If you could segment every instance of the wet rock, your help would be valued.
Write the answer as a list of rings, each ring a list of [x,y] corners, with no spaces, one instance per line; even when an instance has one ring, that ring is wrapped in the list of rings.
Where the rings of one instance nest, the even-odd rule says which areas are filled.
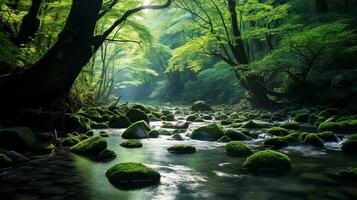
[[[191,121],[191,122],[196,120],[198,117],[197,115],[189,115],[188,117],[187,115],[186,121]]]
[[[223,136],[224,136],[224,133],[222,127],[216,124],[209,124],[211,125],[204,126],[196,129],[192,131],[191,137],[192,139],[201,140],[212,141],[216,141]]]
[[[288,144],[288,142],[286,138],[284,137],[274,137],[272,138],[268,138],[264,140],[264,146],[268,148],[278,148],[276,149],[286,147]]]
[[[134,122],[142,121],[142,120],[146,122],[147,123],[151,122],[150,121],[148,115],[143,112],[139,110],[134,109],[130,109],[126,114],[126,117],[131,121],[129,122],[136,123]]]
[[[109,128],[109,125],[106,123],[102,122],[98,123],[94,122],[94,124],[93,122],[91,128],[96,129],[105,129]]]
[[[298,123],[294,121],[287,121],[282,123],[278,126],[286,129],[295,130],[299,130],[300,127]]]
[[[154,129],[148,132],[148,137],[151,138],[158,138],[160,134],[161,133],[157,130]]]
[[[173,140],[182,141],[183,140],[182,136],[178,133],[176,133],[172,135],[170,139]]]
[[[326,132],[318,133],[317,136],[326,142],[338,142],[338,138],[333,132],[329,131],[324,131]]]
[[[145,187],[157,184],[160,182],[160,174],[156,171],[140,163],[127,162],[129,163],[120,163],[110,168],[106,171],[106,176],[111,184],[121,189],[136,189]]]
[[[62,130],[63,129],[65,133],[71,132],[75,132],[75,131],[84,133],[85,132],[89,131],[91,128],[91,120],[87,118],[84,116],[76,114],[71,114],[67,113],[62,116],[58,117],[58,118],[55,123],[58,130]]]
[[[176,154],[187,154],[194,153],[196,152],[196,148],[194,146],[188,145],[176,145],[169,147],[167,150],[168,152]]]
[[[116,158],[117,156],[115,152],[111,150],[107,149],[106,149],[102,151],[97,155],[96,159],[102,162],[108,162]]]
[[[140,139],[147,138],[148,136],[148,132],[151,130],[147,123],[144,121],[140,121],[136,122],[131,125],[123,132],[122,137],[122,138],[127,139]]]
[[[243,164],[243,168],[247,169],[248,171],[259,172],[267,172],[274,171],[278,172],[282,171],[286,171],[290,170],[291,166],[291,162],[290,158],[286,155],[282,153],[276,151],[270,150],[263,150],[265,151],[260,151],[255,153],[246,159]]]
[[[191,107],[191,110],[194,111],[212,111],[212,109],[206,102],[202,101],[197,101],[193,103]]]
[[[302,141],[305,144],[310,145],[312,146],[321,148],[325,146],[324,145],[321,139],[316,135],[312,133],[311,133],[307,135],[306,135]]]
[[[81,155],[97,155],[105,149],[107,148],[107,143],[105,139],[100,136],[95,136],[88,139],[82,141],[77,144],[70,149],[71,152]]]
[[[69,146],[69,147],[73,146],[77,144],[81,141],[80,136],[75,135],[71,134],[69,134],[61,143],[62,146]]]
[[[243,157],[248,156],[252,154],[252,151],[249,146],[241,142],[235,141],[230,141],[232,142],[228,142],[225,146],[225,153],[229,156],[239,157]]]
[[[340,171],[336,174],[341,180],[346,181],[346,180],[350,181],[357,182],[357,168],[347,168],[349,169],[345,169]]]
[[[229,129],[225,131],[225,135],[226,135],[232,140],[239,141],[243,140],[247,140],[249,138],[246,135],[239,131],[234,130],[230,129]]]
[[[143,144],[139,141],[141,140],[133,139],[128,139],[130,140],[125,141],[120,144],[120,146],[127,148],[139,148],[143,146]]]
[[[232,141],[230,137],[229,139],[229,137],[225,135],[226,136],[223,136],[219,139],[216,141],[219,142],[226,143]]]

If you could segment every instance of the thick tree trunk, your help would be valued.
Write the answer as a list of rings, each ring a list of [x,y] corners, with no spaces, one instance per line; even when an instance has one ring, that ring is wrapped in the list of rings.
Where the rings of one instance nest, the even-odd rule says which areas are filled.
[[[317,13],[319,13],[319,14],[328,12],[328,5],[327,0],[315,0],[315,8]]]
[[[17,36],[15,40],[17,44],[25,44],[31,41],[35,36],[35,35],[39,29],[40,21],[37,17],[42,1],[43,0],[32,0],[32,3],[29,12],[25,15],[23,19]]]
[[[23,107],[48,105],[61,97],[68,92],[84,65],[88,62],[91,57],[93,52],[92,47],[93,32],[102,3],[102,0],[74,0],[71,9],[65,25],[56,42],[40,60],[31,66],[24,70],[15,74],[0,78],[0,88],[3,94],[0,100],[0,106],[12,107],[16,106]]]

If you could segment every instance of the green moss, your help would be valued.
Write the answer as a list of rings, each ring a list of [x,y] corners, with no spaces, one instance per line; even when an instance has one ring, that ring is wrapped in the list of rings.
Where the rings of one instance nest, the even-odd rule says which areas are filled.
[[[125,139],[141,139],[149,137],[147,136],[149,130],[150,132],[150,128],[145,121],[139,121],[137,122],[136,122],[131,125],[123,132],[122,137]]]
[[[319,132],[330,131],[337,133],[344,133],[344,134],[348,133],[352,133],[357,131],[357,120],[346,120],[348,121],[330,122],[323,122],[319,125],[318,130]]]
[[[207,120],[212,120],[214,118],[212,116],[208,115],[204,115],[203,114],[202,119]]]
[[[349,169],[345,169],[338,172],[337,175],[339,177],[343,180],[347,180],[355,182],[357,182],[357,168],[347,168]]]
[[[189,115],[188,117],[187,115],[186,121],[194,121],[198,118],[197,115]]]
[[[305,144],[313,146],[322,148],[323,146],[324,148],[324,145],[321,139],[316,135],[312,133],[311,133],[307,135],[306,135],[304,139],[301,141]]]
[[[222,120],[221,123],[221,125],[229,125],[233,124],[233,122],[229,120]]]
[[[300,143],[304,143],[302,142],[304,141],[306,136],[310,134],[311,133],[305,132],[303,132],[299,134],[298,140]]]
[[[230,129],[225,131],[225,135],[226,135],[231,139],[237,141],[246,140],[249,138],[246,135],[239,131],[235,131],[235,130]]]
[[[123,189],[136,189],[146,187],[152,185],[158,184],[160,180],[160,174],[156,171],[140,163],[129,162],[127,163],[120,163],[110,168],[106,171],[106,176],[111,184],[112,184],[116,187]]]
[[[286,129],[297,130],[300,128],[299,124],[297,122],[293,121],[286,121],[288,122],[284,122],[279,125],[281,127]]]
[[[271,128],[270,128],[266,131],[269,133],[273,135],[280,136],[285,136],[289,134],[289,131],[287,129],[280,127],[273,127]]]
[[[165,116],[166,121],[175,121],[175,117],[173,113],[172,115],[171,113]]]
[[[150,123],[149,118],[143,111],[134,109],[128,109],[130,110],[126,113],[126,117],[130,120],[130,122],[134,123],[135,122],[142,121],[142,120],[146,122],[146,123]]]
[[[102,162],[108,162],[116,158],[117,156],[115,152],[111,150],[107,149],[106,149],[102,151],[97,155],[97,160],[101,161]]]
[[[219,142],[226,143],[232,141],[231,138],[230,138],[226,135],[224,136],[223,136],[219,139],[216,141]]]
[[[81,155],[97,155],[107,147],[107,143],[105,139],[100,136],[95,136],[88,139],[82,141],[77,144],[70,149],[71,152]]]
[[[264,140],[264,146],[270,148],[282,148],[288,145],[288,141],[287,140],[285,137],[272,137],[274,138],[269,138]]]
[[[246,128],[251,129],[260,128],[258,124],[255,122],[251,120],[247,122],[246,122],[241,125],[242,128]]]
[[[259,172],[276,171],[278,172],[290,170],[291,166],[291,162],[290,158],[286,155],[282,153],[276,151],[270,150],[265,150],[263,151],[257,152],[252,155],[245,160],[243,164],[243,168],[247,169],[248,171]]]
[[[196,152],[196,148],[194,146],[188,145],[176,145],[169,147],[167,150],[168,152],[178,154],[187,154],[194,153]]]
[[[326,132],[318,133],[317,136],[326,142],[337,142],[338,140],[337,136],[332,132],[330,131],[324,131]]]
[[[139,140],[135,139],[130,139],[126,141],[125,141],[120,144],[120,146],[128,148],[139,148],[143,146],[143,145]]]
[[[80,137],[78,136],[70,135],[64,139],[61,143],[62,146],[73,146],[79,143],[80,141]]]
[[[227,155],[231,156],[242,157],[247,156],[252,154],[252,151],[249,146],[241,142],[237,141],[233,141],[228,143],[225,145],[225,151]]]
[[[349,139],[347,141],[343,143],[342,147],[341,147],[343,152],[346,154],[350,154],[357,155],[357,140],[353,140]]]
[[[211,125],[204,126],[196,129],[192,131],[191,137],[192,139],[201,140],[212,141],[216,141],[224,135],[224,133],[222,127],[216,124],[209,124]]]
[[[11,167],[12,165],[12,161],[9,157],[5,155],[0,153],[0,168],[4,168]]]
[[[148,133],[148,137],[151,138],[158,138],[160,134],[161,133],[157,130],[153,129],[154,130],[150,130]]]
[[[284,135],[285,140],[289,143],[299,143],[299,139],[300,133],[291,133],[289,134],[285,136]]]
[[[347,138],[353,140],[357,140],[357,133],[351,135]]]
[[[96,129],[105,129],[109,128],[108,124],[103,122],[98,123],[94,122],[94,124],[93,122],[91,128]]]
[[[126,128],[130,126],[130,122],[128,118],[127,117],[123,115],[119,115],[119,116],[112,117],[109,122],[109,127],[112,128]]]
[[[309,113],[298,113],[300,114],[296,114],[294,118],[295,121],[304,123],[308,122],[309,118]]]

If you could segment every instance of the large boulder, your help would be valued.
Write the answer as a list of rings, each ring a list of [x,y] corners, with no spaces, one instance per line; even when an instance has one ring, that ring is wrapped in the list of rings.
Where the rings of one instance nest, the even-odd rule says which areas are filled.
[[[286,155],[282,153],[276,151],[270,150],[263,150],[265,151],[260,151],[255,153],[246,159],[243,164],[243,168],[247,169],[248,171],[259,172],[275,171],[276,172],[286,171],[290,170],[291,166],[291,162],[290,158]]]
[[[146,138],[148,137],[148,133],[150,130],[150,128],[146,122],[142,120],[143,121],[140,121],[136,122],[131,125],[123,132],[122,137],[122,138],[127,139],[141,139]]]
[[[226,135],[232,140],[239,141],[243,140],[247,140],[249,138],[246,135],[239,131],[233,130],[234,129],[229,129],[225,131],[225,135]]]
[[[126,116],[132,123],[137,122],[143,120],[147,123],[151,122],[150,121],[148,115],[143,112],[144,111],[133,109],[129,109],[129,110],[126,114]]]
[[[125,128],[129,127],[131,123],[130,122],[130,121],[126,116],[122,115],[117,115],[119,116],[115,116],[110,119],[109,123],[109,127],[112,128]]]
[[[58,130],[62,130],[65,132],[63,133],[74,132],[84,132],[82,133],[89,131],[91,128],[91,120],[87,118],[84,116],[76,114],[71,114],[67,113],[57,118],[56,123],[56,128],[58,128]]]
[[[307,135],[306,135],[303,140],[302,142],[305,144],[313,146],[322,148],[323,147],[324,147],[323,141],[316,135],[312,133],[311,133]]]
[[[97,155],[101,152],[107,148],[107,143],[105,139],[103,137],[99,136],[96,136],[89,138],[82,141],[77,144],[70,149],[71,152],[81,155]]]
[[[347,120],[335,122],[327,121],[328,122],[323,122],[319,125],[318,130],[319,132],[330,131],[337,133],[347,134],[357,132],[357,122],[356,118],[355,120],[350,119],[352,120]]]
[[[216,124],[211,124],[206,126],[200,127],[192,131],[191,137],[192,139],[210,141],[216,141],[222,137],[223,135],[224,137],[224,132],[221,126],[220,126]]]
[[[120,146],[127,148],[139,148],[143,146],[143,144],[139,141],[141,140],[133,139],[128,139],[130,140],[125,141],[120,144]]]
[[[191,110],[194,111],[212,111],[212,109],[206,102],[202,101],[197,101],[193,103],[191,107]]]
[[[264,146],[268,148],[282,148],[288,145],[288,140],[284,137],[271,137],[273,138],[268,138],[264,140]]]
[[[287,129],[280,127],[274,127],[270,128],[266,131],[269,133],[276,136],[285,136],[289,134],[289,131]]]
[[[106,176],[111,184],[121,189],[136,189],[145,187],[157,184],[160,182],[160,174],[156,171],[140,163],[129,162],[127,163],[120,163],[110,168],[106,171]]]

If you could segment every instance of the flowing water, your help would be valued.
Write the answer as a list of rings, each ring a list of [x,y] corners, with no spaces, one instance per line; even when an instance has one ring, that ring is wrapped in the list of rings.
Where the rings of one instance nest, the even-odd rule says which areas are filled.
[[[169,136],[162,136],[156,139],[142,139],[143,148],[131,149],[124,148],[119,145],[123,140],[120,136],[123,130],[117,129],[110,129],[106,130],[110,135],[107,139],[109,149],[115,151],[118,155],[116,159],[107,163],[96,162],[70,153],[65,149],[58,149],[54,155],[34,158],[29,164],[2,173],[0,184],[0,199],[80,199],[107,200],[118,199],[122,200],[129,199],[162,199],[167,200],[176,199],[180,200],[193,199],[252,199],[257,200],[272,199],[276,200],[309,199],[357,199],[357,184],[338,180],[333,176],[337,171],[349,167],[357,167],[357,158],[344,155],[340,152],[341,143],[326,143],[326,149],[318,149],[306,146],[290,146],[281,150],[289,155],[293,162],[291,171],[285,173],[263,174],[251,174],[240,168],[245,158],[237,158],[229,157],[224,154],[224,143],[191,140],[185,135],[196,127],[204,125],[210,122],[203,122],[199,123],[192,123],[186,133],[182,133],[184,141],[168,140]],[[153,186],[138,190],[125,190],[117,189],[109,183],[105,175],[106,170],[115,164],[123,162],[138,162],[143,163],[159,171],[161,175],[160,185]],[[197,153],[184,155],[171,154],[165,149],[175,144],[190,144],[196,147]],[[245,141],[252,147],[258,149],[262,139]],[[161,122],[152,122],[150,126],[157,128],[161,126]]]

